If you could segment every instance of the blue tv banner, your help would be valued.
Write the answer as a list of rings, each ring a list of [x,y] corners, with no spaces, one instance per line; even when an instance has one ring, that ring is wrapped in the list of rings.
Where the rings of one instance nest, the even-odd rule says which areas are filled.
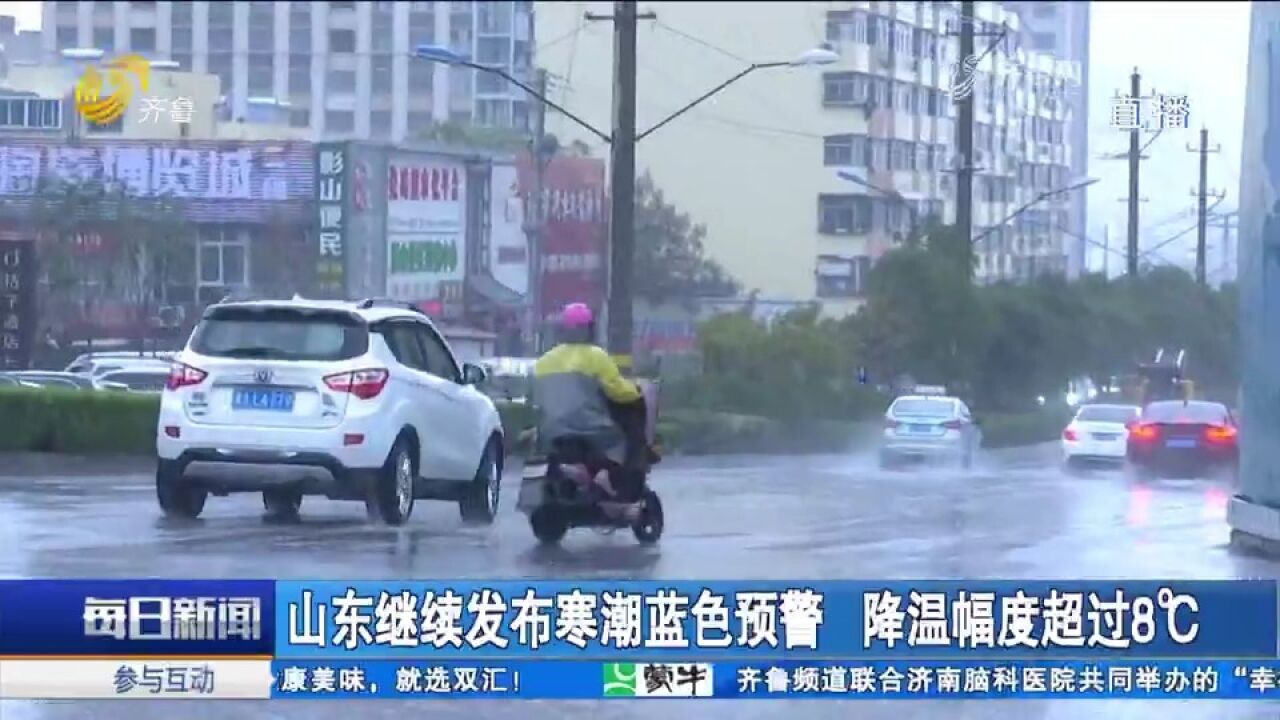
[[[302,661],[274,661],[272,699],[501,699],[566,700],[646,698],[939,700],[1078,699],[1253,699],[1276,700],[1279,663],[1255,664],[1208,660],[1040,660],[1001,662],[961,659],[952,661],[923,660],[878,661],[865,663],[803,662],[750,663],[738,662],[641,663],[527,660],[423,663],[384,660]]]
[[[275,607],[275,582],[267,580],[0,580],[0,655],[7,656],[269,656],[273,654]]]
[[[491,658],[692,660],[735,659],[751,656],[786,658],[837,658],[1118,657],[1277,658],[1277,584],[1272,581],[1209,582],[969,581],[875,582],[851,581],[675,581],[424,581],[396,582],[281,582],[276,585],[276,658],[363,657],[457,659]]]
[[[462,661],[505,659],[705,662],[753,659],[799,660],[1102,659],[1141,658],[1235,660],[1277,658],[1277,583],[1273,581],[1189,582],[807,581],[424,581],[148,580],[0,580],[0,657],[98,656],[317,659],[416,659]]]

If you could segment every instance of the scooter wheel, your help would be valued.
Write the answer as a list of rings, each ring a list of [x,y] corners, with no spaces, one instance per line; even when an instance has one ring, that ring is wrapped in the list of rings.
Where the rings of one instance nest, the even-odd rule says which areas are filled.
[[[662,505],[659,497],[653,490],[646,490],[643,497],[643,507],[639,519],[632,527],[634,536],[641,544],[650,545],[658,542],[664,531],[665,520]]]
[[[555,544],[561,541],[568,531],[568,523],[563,513],[553,507],[544,506],[534,510],[529,519],[531,528],[536,538],[544,544]]]

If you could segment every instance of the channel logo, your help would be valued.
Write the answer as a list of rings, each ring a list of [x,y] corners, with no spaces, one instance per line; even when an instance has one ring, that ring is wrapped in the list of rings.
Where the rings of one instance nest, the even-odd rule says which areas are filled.
[[[714,687],[713,666],[708,664],[630,663],[607,663],[603,665],[602,690],[604,697],[712,697]]]

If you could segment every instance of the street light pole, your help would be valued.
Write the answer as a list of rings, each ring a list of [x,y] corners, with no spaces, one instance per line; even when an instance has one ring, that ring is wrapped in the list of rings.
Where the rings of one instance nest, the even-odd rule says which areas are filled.
[[[610,16],[587,15],[588,20],[613,20],[615,27],[615,75],[613,128],[611,134],[603,131],[546,97],[545,88],[533,87],[512,76],[502,68],[475,63],[448,48],[432,45],[417,46],[414,57],[468,68],[498,76],[518,87],[546,106],[552,108],[609,145],[611,150],[611,189],[609,288],[605,311],[608,330],[608,348],[624,366],[629,363],[632,337],[632,267],[634,259],[635,147],[636,143],[749,74],[759,69],[833,64],[840,58],[827,44],[806,51],[791,62],[755,63],[664,118],[643,132],[636,134],[636,27],[638,20],[656,17],[651,13],[637,13],[634,2],[614,2],[614,14]]]

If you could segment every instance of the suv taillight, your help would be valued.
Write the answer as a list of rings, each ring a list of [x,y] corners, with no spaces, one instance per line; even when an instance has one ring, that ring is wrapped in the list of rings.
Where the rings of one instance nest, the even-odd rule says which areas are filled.
[[[327,376],[324,379],[326,386],[335,391],[348,393],[360,399],[370,399],[376,397],[382,391],[389,379],[389,372],[385,369],[363,369],[350,372],[345,372]]]
[[[949,420],[942,423],[942,427],[952,430],[957,430],[962,429],[963,423],[959,420]]]
[[[181,363],[172,363],[166,383],[166,390],[176,390],[184,387],[201,384],[207,376],[206,372],[197,368]]]

